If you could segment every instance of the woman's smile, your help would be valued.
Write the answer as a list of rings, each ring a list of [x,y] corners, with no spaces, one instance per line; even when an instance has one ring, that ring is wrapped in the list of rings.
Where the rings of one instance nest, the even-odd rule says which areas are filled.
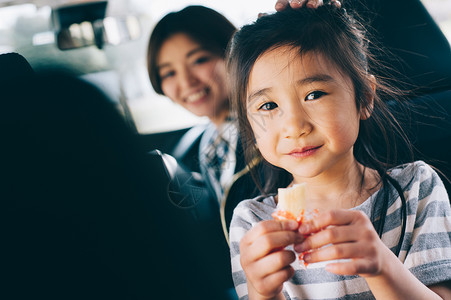
[[[198,116],[205,116],[215,123],[221,123],[229,111],[228,100],[228,90],[226,82],[226,78],[225,63],[223,58],[205,48],[190,37],[183,33],[178,33],[173,35],[162,44],[158,58],[159,74],[161,81],[161,87],[165,95],[173,101]]]
[[[185,102],[189,104],[199,104],[205,102],[207,99],[208,94],[209,96],[209,88],[205,88],[193,93],[192,93],[186,97],[185,98]]]

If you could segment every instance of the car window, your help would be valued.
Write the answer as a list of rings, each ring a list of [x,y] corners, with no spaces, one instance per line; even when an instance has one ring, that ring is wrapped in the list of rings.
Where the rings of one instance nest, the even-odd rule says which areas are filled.
[[[146,53],[148,38],[153,27],[158,20],[170,11],[178,10],[188,5],[199,4],[213,8],[226,16],[235,26],[239,27],[255,19],[259,12],[269,12],[274,10],[275,0],[205,0],[201,1],[179,0],[112,0],[108,1],[107,16],[115,16],[134,15],[139,21],[140,33],[136,39],[120,44],[106,45],[101,49],[93,46],[62,51],[56,46],[52,20],[52,7],[68,1],[56,0],[40,0],[25,4],[21,1],[8,1],[8,6],[0,4],[0,53],[15,51],[21,54],[29,61],[33,68],[38,70],[55,64],[71,69],[75,74],[95,83],[115,101],[130,123],[141,133],[152,133],[180,129],[202,122],[206,122],[206,119],[196,117],[163,96],[158,95],[152,90],[146,68]],[[423,0],[424,5],[428,9],[447,37],[451,41],[451,0]],[[11,5],[15,3],[23,4]]]
[[[41,0],[30,3],[0,7],[0,53],[15,51],[23,55],[30,63],[34,69],[39,70],[55,64],[69,68],[78,75],[99,85],[115,101],[126,116],[136,127],[140,133],[149,133],[173,130],[190,126],[207,120],[196,117],[166,98],[153,92],[148,77],[146,67],[146,52],[148,39],[151,31],[156,22],[168,12],[180,9],[189,4],[201,4],[217,10],[225,15],[237,26],[241,26],[255,18],[259,12],[273,10],[274,0],[258,1],[254,0],[245,2],[237,0],[221,1],[197,1],[175,0],[171,1],[161,0],[148,1],[144,0],[114,0],[108,2],[107,15],[113,16],[127,13],[138,17],[141,29],[140,37],[136,40],[118,45],[107,45],[103,49],[99,49],[94,46],[63,51],[59,50],[55,43],[55,35],[52,31],[51,6],[59,2]]]
[[[447,0],[422,0],[423,4],[437,23],[449,41],[451,41],[451,1]]]

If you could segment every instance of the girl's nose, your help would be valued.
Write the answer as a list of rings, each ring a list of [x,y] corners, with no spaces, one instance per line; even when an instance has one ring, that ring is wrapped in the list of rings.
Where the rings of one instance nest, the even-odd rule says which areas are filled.
[[[311,131],[312,127],[310,122],[308,116],[301,106],[293,106],[284,111],[281,119],[283,123],[283,136],[286,138],[297,138]]]

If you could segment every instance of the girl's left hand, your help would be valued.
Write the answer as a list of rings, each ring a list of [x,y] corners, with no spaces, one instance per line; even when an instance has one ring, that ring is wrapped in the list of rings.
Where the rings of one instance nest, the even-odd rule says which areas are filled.
[[[309,235],[301,244],[294,245],[295,252],[306,252],[303,258],[306,263],[311,263],[341,259],[348,259],[348,261],[331,263],[326,266],[326,270],[336,274],[345,275],[359,275],[363,277],[370,277],[378,275],[382,273],[385,262],[390,261],[392,253],[383,243],[376,232],[369,218],[362,211],[338,209],[319,213],[317,217],[305,222],[300,226],[299,230],[300,234]]]

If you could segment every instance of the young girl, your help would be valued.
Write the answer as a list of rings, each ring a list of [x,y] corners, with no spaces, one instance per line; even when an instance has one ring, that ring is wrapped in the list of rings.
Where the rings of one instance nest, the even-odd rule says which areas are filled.
[[[254,24],[243,27],[235,36],[230,47],[228,66],[230,73],[234,101],[245,140],[245,149],[253,156],[255,151],[265,159],[273,176],[264,186],[265,196],[241,202],[234,212],[230,232],[233,278],[239,297],[245,299],[290,299],[436,299],[451,297],[451,211],[447,194],[442,182],[430,166],[420,161],[395,166],[397,149],[393,143],[404,134],[380,98],[390,95],[390,89],[370,74],[375,66],[368,53],[364,30],[341,8],[327,5],[316,10],[304,8],[297,10],[288,9],[259,19]],[[277,189],[302,182],[307,184],[307,210],[319,209],[320,214],[300,226],[294,221],[275,221],[271,216],[277,205]],[[297,261],[294,251],[285,248],[293,244],[296,253],[305,253],[306,268]]]

